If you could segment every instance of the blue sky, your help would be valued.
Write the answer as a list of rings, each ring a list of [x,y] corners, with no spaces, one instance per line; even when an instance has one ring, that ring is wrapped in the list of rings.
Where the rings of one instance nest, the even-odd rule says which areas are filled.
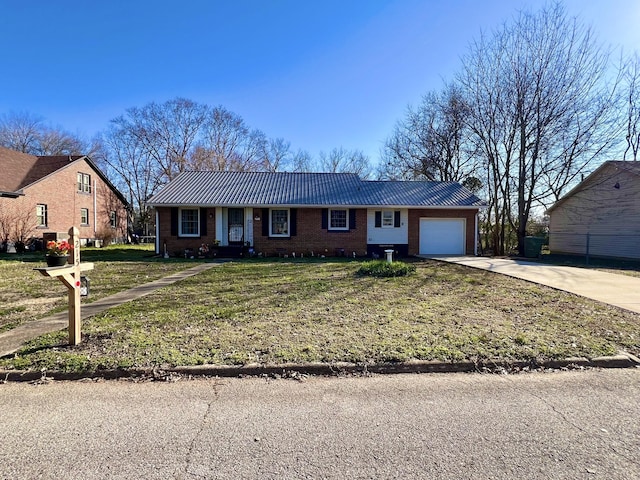
[[[250,126],[262,130],[271,138],[282,137],[291,142],[291,148],[308,150],[313,156],[336,147],[363,150],[375,163],[381,145],[410,104],[416,104],[425,92],[436,89],[453,76],[470,41],[513,17],[520,8],[538,9],[547,2],[534,0],[188,0],[103,0],[0,0],[0,113],[27,112],[43,116],[48,123],[89,138],[107,126],[109,121],[130,107],[164,101],[179,96],[210,105],[221,105],[243,117]],[[569,14],[576,15],[594,28],[601,42],[632,51],[640,48],[640,2],[636,0],[570,0],[563,2]]]

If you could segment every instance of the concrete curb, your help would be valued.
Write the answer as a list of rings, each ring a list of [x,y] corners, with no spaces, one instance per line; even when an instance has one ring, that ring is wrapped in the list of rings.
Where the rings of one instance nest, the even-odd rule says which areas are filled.
[[[614,356],[598,357],[590,359],[579,357],[541,362],[529,361],[499,362],[472,362],[412,361],[400,363],[368,364],[338,363],[331,364],[319,363],[296,364],[290,363],[277,365],[249,364],[241,366],[210,365],[184,366],[165,368],[136,368],[74,373],[7,370],[0,370],[0,382],[31,382],[45,379],[50,380],[114,379],[133,378],[159,380],[165,380],[175,376],[194,377],[242,377],[251,376],[294,377],[298,374],[320,376],[360,375],[371,373],[378,374],[425,373],[459,373],[464,372],[505,373],[539,369],[604,368],[640,368],[640,359],[632,354],[622,352]]]

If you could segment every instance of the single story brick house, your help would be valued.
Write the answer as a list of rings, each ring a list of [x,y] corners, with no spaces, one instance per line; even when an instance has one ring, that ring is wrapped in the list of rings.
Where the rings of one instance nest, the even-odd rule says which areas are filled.
[[[69,228],[76,225],[79,229],[82,242],[95,239],[103,234],[115,239],[126,239],[128,222],[127,208],[128,202],[89,157],[81,155],[73,156],[35,156],[0,147],[0,226],[1,242],[13,242],[33,238],[67,238]]]
[[[551,207],[547,211],[549,218],[549,248],[552,254],[571,254],[626,259],[640,259],[640,161],[606,161]]]
[[[156,252],[176,255],[188,249],[196,252],[202,245],[235,248],[251,247],[255,253],[266,255],[284,254],[381,256],[385,249],[394,249],[401,256],[417,254],[475,254],[477,243],[477,213],[485,203],[459,184],[450,182],[412,181],[365,181],[352,173],[294,173],[203,171],[181,173],[148,201],[156,213]]]

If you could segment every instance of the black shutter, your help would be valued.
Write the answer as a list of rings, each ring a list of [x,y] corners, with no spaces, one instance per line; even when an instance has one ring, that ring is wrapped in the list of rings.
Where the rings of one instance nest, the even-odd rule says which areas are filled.
[[[400,227],[400,217],[401,219],[400,213],[402,212],[398,211],[395,211],[394,214],[394,227],[396,228]]]
[[[290,209],[290,236],[296,236],[297,234],[297,209]]]
[[[269,236],[269,209],[267,208],[263,208],[262,211],[262,236],[267,237]]]
[[[178,236],[178,209],[177,207],[173,207],[172,209],[171,207],[170,218],[171,232],[171,236]]]
[[[321,228],[326,230],[327,228],[328,230],[328,209],[322,209],[322,213]]]
[[[206,236],[207,234],[207,208],[200,208],[200,236]]]
[[[380,228],[382,220],[381,219],[381,211],[376,211],[375,214],[375,228]]]
[[[354,209],[349,209],[348,214],[349,212],[349,229],[351,230],[356,228],[356,210]]]

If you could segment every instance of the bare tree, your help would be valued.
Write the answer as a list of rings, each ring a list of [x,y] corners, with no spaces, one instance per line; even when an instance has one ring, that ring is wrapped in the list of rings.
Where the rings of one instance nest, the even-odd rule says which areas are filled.
[[[611,147],[616,137],[614,90],[604,82],[609,66],[609,55],[598,46],[590,29],[585,27],[576,19],[567,17],[561,5],[555,4],[536,13],[521,12],[513,22],[505,25],[491,36],[483,36],[471,45],[469,52],[463,60],[463,68],[458,80],[462,88],[468,110],[466,122],[472,132],[486,168],[486,183],[489,200],[495,253],[505,254],[507,230],[517,231],[518,252],[523,253],[528,220],[535,205],[542,206],[559,197],[591,163]]]
[[[294,172],[299,172],[304,173],[313,171],[313,163],[311,155],[306,151],[300,149],[294,153],[291,160],[292,170]]]
[[[43,117],[38,116],[25,112],[19,113],[11,112],[0,117],[0,145],[24,153],[41,156],[54,155],[83,155],[91,153],[89,145],[81,138],[66,131],[60,127],[55,128],[45,125]]]
[[[243,171],[277,169],[289,158],[288,143],[280,138],[269,142],[261,131],[249,128],[240,116],[221,107],[214,108],[182,98],[177,98],[160,104],[154,103],[128,109],[125,114],[113,120],[100,141],[105,148],[100,149],[100,142],[94,142],[96,155],[112,181],[126,193],[136,213],[137,229],[147,230],[151,219],[145,202],[161,187],[184,170],[228,170]]]
[[[393,133],[386,141],[382,154],[383,161],[381,173],[382,178],[399,179],[408,179],[425,178],[430,180],[461,181],[467,177],[476,174],[477,167],[472,143],[469,140],[469,131],[465,124],[467,109],[465,101],[456,84],[449,84],[441,92],[430,92],[424,96],[420,105],[415,109],[409,108],[405,118],[397,123]]]
[[[362,151],[356,150],[351,151],[341,148],[335,148],[328,153],[320,152],[318,166],[321,171],[331,173],[353,173],[358,175],[363,179],[368,179],[372,174],[372,168],[368,157]]]
[[[43,118],[26,112],[11,112],[0,117],[0,145],[24,153],[32,154],[38,147],[40,130],[44,129]]]
[[[195,170],[217,170],[252,171],[265,169],[265,163],[267,148],[267,138],[261,131],[249,128],[240,116],[219,106],[208,111],[206,121],[203,125],[202,136],[198,146],[198,153],[194,159],[193,166]]]
[[[162,172],[162,177],[161,181],[170,180],[178,173],[185,170],[189,163],[188,158],[195,146],[200,132],[207,118],[207,107],[183,98],[177,98],[161,104],[150,103],[141,108],[135,107],[128,109],[125,114],[111,121],[112,127],[109,134],[122,141],[135,141],[135,150],[140,152],[151,161],[155,162]]]
[[[35,228],[35,212],[29,209],[24,208],[23,202],[19,199],[10,199],[0,198],[0,251],[4,251],[9,242],[13,242],[18,250],[24,248],[30,239],[34,236]]]
[[[638,161],[638,152],[640,148],[640,58],[637,52],[629,59],[625,67],[623,79],[624,92],[626,103],[626,146],[622,160],[627,160],[627,156],[631,160]]]
[[[103,143],[106,153],[100,156],[98,163],[103,171],[120,190],[124,192],[135,213],[134,224],[134,229],[141,231],[143,235],[148,235],[152,219],[146,202],[166,181],[163,168],[159,165],[154,157],[149,154],[140,138],[127,129],[123,129],[118,125],[112,124],[103,137]]]
[[[264,165],[264,169],[271,172],[286,171],[292,161],[292,157],[290,149],[290,142],[285,141],[283,138],[276,138],[268,141],[265,153]]]

